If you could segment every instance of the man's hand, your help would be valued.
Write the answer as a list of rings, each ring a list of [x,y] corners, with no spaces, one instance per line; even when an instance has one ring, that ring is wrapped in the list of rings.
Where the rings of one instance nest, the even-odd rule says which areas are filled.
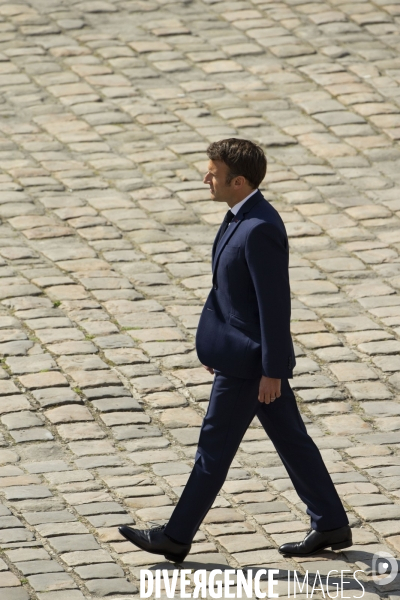
[[[258,400],[263,403],[268,404],[281,396],[281,379],[272,378],[264,376],[263,375],[260,382]]]
[[[203,365],[203,366],[210,374],[214,374],[214,369],[210,367]]]

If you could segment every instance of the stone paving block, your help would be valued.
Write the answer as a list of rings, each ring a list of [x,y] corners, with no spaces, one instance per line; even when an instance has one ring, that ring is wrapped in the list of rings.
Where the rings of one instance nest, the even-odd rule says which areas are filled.
[[[89,370],[106,369],[107,365],[96,355],[86,356],[76,355],[78,356],[62,356],[56,360],[59,365],[65,372],[70,373],[81,370]]]
[[[56,510],[48,512],[25,512],[24,517],[30,525],[37,525],[43,523],[67,523],[75,520],[75,517],[68,510],[54,511]]]
[[[108,426],[122,425],[135,424],[146,424],[152,422],[149,416],[140,411],[123,411],[121,412],[111,412],[104,414],[100,416],[101,420]]]
[[[143,567],[149,565],[149,555],[147,552],[143,552],[139,551],[140,552],[127,552],[122,554],[120,558],[122,563],[129,566],[139,567]],[[157,561],[162,561],[161,557],[158,559],[153,559],[152,565]]]
[[[378,521],[386,519],[399,519],[399,509],[398,505],[385,504],[385,505],[368,506],[358,507],[355,509],[360,516],[364,519],[368,521]]]
[[[63,567],[53,560],[47,561],[32,561],[16,563],[17,569],[24,575],[31,575],[48,573],[57,572],[63,572]]]
[[[94,400],[100,398],[112,398],[127,397],[131,397],[131,393],[125,388],[121,386],[104,386],[99,388],[89,388],[85,389],[84,395],[90,400]]]
[[[113,563],[103,563],[95,565],[85,566],[75,568],[75,571],[83,580],[94,579],[122,578],[124,575],[123,571],[117,564]]]
[[[76,511],[83,516],[89,515],[108,514],[117,514],[126,512],[123,506],[113,501],[97,501],[88,504],[84,504],[76,507]]]
[[[51,539],[51,545],[57,552],[61,553],[75,551],[91,550],[95,550],[99,549],[99,545],[97,543],[95,539],[92,535],[66,535]]]
[[[319,375],[306,375],[294,377],[290,384],[293,389],[301,389],[326,387],[328,388],[334,386],[334,382],[327,377],[323,375],[317,374]]]
[[[23,447],[22,445],[18,450],[19,454],[22,460],[27,461],[29,460],[30,462],[35,461],[39,462],[51,460],[61,460],[65,458],[64,450],[61,445],[55,442],[45,442]]]
[[[13,342],[0,343],[0,356],[25,355],[29,349],[33,347],[34,343],[31,341],[11,341]]]
[[[48,592],[57,590],[68,589],[72,589],[77,587],[72,577],[66,573],[48,573],[46,574],[32,575],[27,577],[29,583],[33,588],[37,592]]]
[[[369,380],[378,378],[377,374],[364,363],[352,363],[332,363],[328,366],[333,373],[340,381],[344,381]]]
[[[8,588],[0,588],[0,592],[6,594],[7,594],[7,600],[29,600],[28,592],[24,589],[22,587],[12,588],[6,587]]]
[[[57,430],[62,439],[69,441],[73,440],[96,439],[100,439],[105,437],[106,435],[103,431],[97,424],[91,423],[70,423],[57,426]]]
[[[242,534],[240,535],[233,535],[218,537],[217,540],[228,552],[240,552],[273,547],[266,537],[258,534]]]
[[[132,385],[136,388],[138,392],[144,394],[156,391],[165,391],[170,390],[174,387],[172,383],[167,377],[160,375],[156,375],[152,376],[138,378],[135,378],[131,380]]]
[[[4,492],[6,499],[11,500],[35,499],[42,498],[47,498],[53,496],[50,490],[44,486],[36,485],[22,485],[20,486],[12,486],[4,488]]]
[[[88,489],[93,488],[93,483],[94,478],[90,471],[76,469],[53,471],[48,470],[44,472],[44,476],[47,481],[52,485],[59,486],[59,491],[64,491],[64,487],[69,483],[75,483],[77,488],[79,486],[77,482],[85,482],[88,488]],[[75,487],[72,484],[71,488]]]
[[[63,494],[65,499],[69,504],[74,505],[87,504],[85,503],[108,502],[113,498],[107,492],[107,491],[99,489],[100,486],[94,486],[95,490],[93,491],[82,491],[81,492],[82,488],[86,490],[89,486],[87,484],[84,486],[77,486],[73,489],[72,486],[66,486],[66,490],[62,489]]]
[[[6,381],[2,380],[4,381],[0,381],[0,394],[2,395],[6,395],[17,394],[19,391],[15,384],[11,381]]]
[[[132,594],[137,593],[138,589],[135,585],[129,582],[123,578],[117,578],[113,579],[97,579],[86,581],[86,586],[90,592],[95,594],[101,597],[105,597],[110,595],[119,594]]]
[[[380,535],[384,537],[390,537],[394,535],[398,535],[400,531],[399,521],[391,520],[386,520],[382,521],[375,521],[370,524],[378,533]]]
[[[102,371],[84,371],[74,370],[71,374],[71,376],[76,383],[78,387],[83,389],[88,388],[94,387],[98,385],[118,385],[121,383],[116,373],[109,371],[104,370]]]
[[[7,516],[5,517],[0,517],[0,522],[1,526],[5,529],[10,528],[16,528],[23,527],[23,524],[15,517],[11,516]]]
[[[20,411],[31,410],[32,406],[25,396],[21,395],[16,395],[14,396],[6,396],[0,399],[0,414],[13,413],[16,411]]]
[[[118,317],[117,320],[120,326],[127,328],[135,328],[140,329],[153,328],[174,327],[174,321],[167,315],[163,313],[144,312],[142,313],[134,313]]]
[[[192,344],[188,343],[162,342],[150,342],[141,344],[142,349],[151,357],[155,357],[166,356],[170,355],[183,354],[187,352],[192,349]]]
[[[356,360],[356,354],[349,349],[339,346],[334,347],[329,347],[316,350],[315,353],[321,360],[328,362],[351,361]]]
[[[174,376],[178,377],[184,384],[189,386],[207,383],[213,381],[213,376],[209,373],[202,367],[194,369],[186,369],[178,370],[174,372]]]
[[[67,552],[63,555],[63,559],[66,564],[70,566],[91,565],[95,563],[108,563],[112,562],[111,555],[107,551],[100,549],[95,550],[78,550]]]
[[[396,374],[389,378],[389,382],[397,389],[399,389],[400,387],[400,379],[398,375],[398,373],[396,373]]]
[[[367,317],[359,316],[361,317],[353,317],[331,318],[327,319],[328,322],[336,331],[341,332],[358,331],[379,329],[379,326]]]
[[[366,432],[370,430],[370,425],[357,415],[350,415],[346,414],[346,415],[329,416],[322,419],[323,422],[330,431],[339,435],[351,435],[357,433],[362,433]]]
[[[96,516],[86,517],[89,522],[96,528],[104,527],[104,528],[108,527],[112,527],[119,526],[122,522],[126,524],[133,524],[134,520],[130,517],[126,515],[121,516],[120,514],[112,514],[110,515],[100,515]]]
[[[66,528],[64,524],[49,522],[51,523],[47,523],[35,526],[36,531],[42,536],[48,538],[56,537],[64,533]],[[80,522],[68,523],[68,533],[77,535],[80,534],[85,534],[90,531]]]
[[[59,329],[41,329],[35,332],[36,337],[43,343],[52,343],[70,341],[79,341],[84,340],[84,335],[79,329],[73,328],[63,328]]]
[[[246,512],[252,515],[257,515],[267,513],[275,513],[284,512],[288,510],[288,508],[286,504],[282,502],[262,502],[258,503],[254,503],[248,504],[245,508]]]
[[[50,555],[42,548],[21,548],[16,550],[6,550],[6,554],[11,562],[21,562],[33,560],[50,560]]]
[[[365,402],[361,405],[364,411],[368,414],[375,416],[384,416],[399,415],[400,407],[397,403],[381,401],[372,402]]]
[[[197,445],[199,439],[200,429],[199,427],[188,427],[186,428],[178,428],[174,429],[171,433],[176,440],[181,444],[185,446]]]
[[[357,400],[381,399],[383,400],[391,398],[392,394],[384,384],[380,382],[375,382],[367,381],[369,382],[353,383],[345,383],[346,387],[354,398]]]
[[[221,508],[215,508],[211,509],[205,518],[204,523],[223,523],[239,521],[244,521],[245,519],[243,515],[232,509],[228,508],[227,509]]]
[[[140,350],[132,348],[119,348],[112,350],[106,350],[104,354],[107,359],[118,365],[132,364],[139,363],[145,363],[149,362],[149,358]]]
[[[178,454],[171,450],[148,450],[150,451],[138,452],[130,455],[130,458],[134,464],[140,465],[143,464],[153,464],[162,463],[166,461],[172,461],[173,463],[179,459]]]
[[[53,440],[54,438],[50,431],[49,431],[43,427],[37,428],[33,427],[29,429],[23,429],[16,431],[11,431],[10,434],[16,443],[20,443],[32,441]]]
[[[373,363],[379,368],[383,371],[388,372],[398,371],[400,365],[399,356],[378,356],[373,359]]]
[[[0,534],[0,541],[3,546],[7,547],[17,546],[32,542],[34,539],[34,535],[29,531],[22,529],[18,528],[18,529],[12,528],[14,529],[4,529]]]
[[[15,463],[19,461],[19,455],[15,452],[11,450],[0,450],[0,464]]]
[[[139,377],[143,377],[147,376],[158,375],[160,372],[157,366],[153,364],[149,363],[145,364],[141,363],[143,364],[138,364],[126,366],[119,366],[118,370],[122,375],[128,379],[134,380]]]
[[[109,453],[113,453],[114,448],[110,441],[106,440],[97,441],[94,443],[90,441],[77,442],[73,442],[69,443],[69,448],[75,455],[80,456],[101,455]]]
[[[172,408],[186,405],[187,401],[185,397],[175,392],[161,392],[159,393],[155,393],[144,396],[144,400],[148,403],[155,408]]]
[[[22,385],[30,390],[34,390],[40,388],[49,388],[63,386],[67,386],[68,384],[67,380],[61,373],[57,372],[50,372],[46,373],[41,373],[30,375],[24,375],[19,378]]]
[[[322,348],[336,346],[340,346],[341,344],[340,340],[335,335],[328,333],[316,333],[312,334],[307,334],[295,335],[298,342],[306,347],[311,349],[318,348]]]
[[[124,411],[141,411],[142,409],[139,403],[136,399],[127,396],[122,398],[106,398],[99,400],[93,400],[92,405],[98,410],[103,413],[115,412]]]
[[[46,418],[50,420],[53,424],[62,423],[67,423],[81,421],[92,421],[93,417],[87,408],[83,406],[75,405],[66,405],[46,411],[45,414]]]
[[[202,417],[196,412],[190,408],[179,408],[175,409],[173,408],[168,410],[164,410],[161,420],[167,427],[172,428],[190,426],[197,426],[201,425],[202,421]]]
[[[37,594],[38,600],[84,600],[84,596],[80,590],[68,589],[70,590],[60,591],[39,593]]]
[[[16,576],[12,573],[8,571],[0,573],[0,584],[2,588],[6,588],[20,586],[21,584]]]
[[[18,429],[22,429],[30,427],[40,426],[44,425],[43,418],[41,418],[33,412],[26,411],[22,411],[17,413],[10,413],[2,417],[1,418],[1,422],[10,430]]]
[[[135,439],[145,437],[157,437],[162,435],[160,429],[154,426],[144,425],[130,425],[128,426],[113,427],[114,435],[117,440]]]
[[[233,554],[234,558],[239,562],[240,567],[249,567],[253,565],[261,565],[278,562],[280,557],[278,552],[274,549],[275,550],[260,550],[244,552],[237,553]]]
[[[44,370],[50,370],[56,368],[56,365],[51,356],[47,354],[40,354],[35,356],[29,357],[22,357],[18,358],[14,357],[9,357],[6,359],[6,363],[10,368],[13,374],[18,374],[33,373]]]

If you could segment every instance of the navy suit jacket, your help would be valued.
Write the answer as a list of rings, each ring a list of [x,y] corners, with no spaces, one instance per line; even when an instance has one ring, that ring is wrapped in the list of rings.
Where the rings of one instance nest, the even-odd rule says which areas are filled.
[[[196,338],[196,348],[200,362],[225,374],[242,378],[265,376],[284,379],[292,377],[295,359],[290,330],[291,303],[288,268],[289,250],[286,230],[279,214],[258,190],[253,196],[248,199],[231,222],[218,245],[214,242],[212,257],[213,286],[202,312]]]

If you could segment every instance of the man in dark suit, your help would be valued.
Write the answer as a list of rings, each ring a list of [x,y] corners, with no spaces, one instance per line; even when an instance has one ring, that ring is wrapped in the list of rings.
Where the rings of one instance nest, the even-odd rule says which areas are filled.
[[[196,346],[199,359],[209,372],[215,374],[208,410],[202,425],[194,467],[180,499],[167,525],[154,529],[141,531],[126,527],[119,528],[122,535],[144,550],[164,556],[176,562],[182,562],[190,549],[192,540],[223,484],[239,445],[253,418],[257,416],[277,451],[299,496],[306,505],[311,522],[311,528],[303,541],[285,544],[279,548],[281,554],[303,556],[312,554],[324,548],[343,549],[353,544],[346,514],[319,451],[307,432],[288,381],[292,376],[295,360],[290,330],[290,293],[288,267],[289,255],[288,241],[284,225],[278,213],[264,198],[258,188],[266,173],[266,158],[261,148],[249,141],[232,138],[213,143],[208,147],[209,167],[203,182],[209,185],[213,201],[227,203],[230,208],[215,239],[212,254],[213,286],[203,309],[197,333]]]

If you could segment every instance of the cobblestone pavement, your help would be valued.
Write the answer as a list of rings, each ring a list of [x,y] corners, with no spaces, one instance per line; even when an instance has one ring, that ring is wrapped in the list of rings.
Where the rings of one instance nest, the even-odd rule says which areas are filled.
[[[142,525],[166,521],[188,476],[212,381],[194,353],[194,335],[201,307],[210,287],[210,245],[227,207],[213,204],[202,181],[207,143],[224,137],[241,136],[258,141],[266,150],[270,168],[262,191],[281,213],[291,240],[292,325],[298,362],[293,383],[306,425],[320,448],[354,526],[355,546],[340,553],[323,553],[306,561],[283,560],[276,546],[303,536],[309,521],[279,459],[257,421],[247,433],[221,493],[197,536],[186,568],[237,568],[274,566],[282,571],[277,589],[284,598],[286,570],[325,574],[332,569],[362,569],[367,600],[400,597],[400,582],[379,588],[371,579],[371,558],[377,550],[400,551],[400,294],[400,199],[396,187],[400,179],[400,0],[351,1],[341,0],[232,1],[186,0],[35,0],[16,3],[0,1],[0,218],[0,352],[2,359],[0,374],[0,599],[5,600],[72,600],[137,597],[140,568],[174,567],[138,550],[119,536],[116,526],[135,522]]]

